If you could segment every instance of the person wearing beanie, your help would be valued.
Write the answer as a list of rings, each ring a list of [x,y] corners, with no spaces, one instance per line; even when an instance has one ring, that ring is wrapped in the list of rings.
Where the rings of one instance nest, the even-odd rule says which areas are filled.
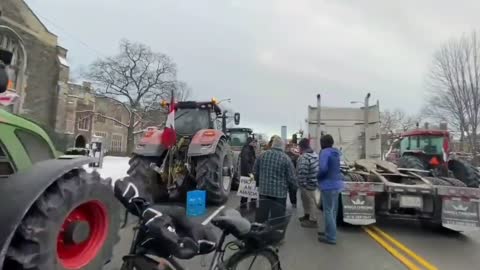
[[[242,149],[239,156],[240,160],[240,175],[248,177],[249,175],[253,173],[253,170],[256,158],[255,145],[256,147],[256,141],[253,137],[248,137],[246,142],[242,148]],[[240,201],[240,208],[246,208],[248,204],[246,204],[248,199],[246,197],[242,197]],[[253,199],[252,202],[254,201]]]
[[[283,141],[279,136],[274,135],[271,140],[271,148],[258,157],[255,163],[254,172],[255,179],[259,185],[258,189],[260,198],[259,207],[256,213],[256,222],[263,223],[269,220],[274,220],[280,224],[284,221],[280,218],[285,216],[287,195],[289,185],[297,186],[294,167],[292,161],[285,153],[285,146]]]
[[[339,202],[339,195],[343,188],[343,177],[340,170],[340,154],[339,150],[333,147],[334,143],[333,137],[328,134],[322,136],[320,140],[321,150],[319,154],[319,168],[317,176],[318,184],[321,191],[321,202],[322,202],[325,227],[324,233],[320,232],[318,234],[318,241],[329,244],[336,244],[336,220]]]
[[[304,138],[299,141],[300,156],[297,161],[297,177],[300,190],[300,194],[304,211],[304,216],[299,218],[302,227],[315,228],[317,227],[317,210],[315,198],[315,192],[317,189],[318,155],[311,149],[309,139]]]

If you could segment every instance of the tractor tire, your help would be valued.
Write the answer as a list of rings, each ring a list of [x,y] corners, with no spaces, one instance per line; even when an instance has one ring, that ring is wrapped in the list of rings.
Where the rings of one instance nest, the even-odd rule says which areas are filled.
[[[28,211],[26,215],[17,229],[7,252],[4,269],[29,270],[68,270],[72,269],[99,270],[111,259],[114,246],[119,240],[120,214],[120,205],[113,194],[110,181],[103,180],[97,172],[87,173],[83,170],[79,169],[70,172],[60,178],[47,188]]]
[[[452,186],[459,187],[467,187],[467,185],[463,182],[458,179],[454,178],[445,177],[441,177],[441,179],[447,182]]]
[[[168,200],[169,196],[166,186],[161,184],[161,180],[159,174],[150,167],[150,163],[155,163],[158,167],[160,162],[157,158],[150,158],[142,156],[136,155],[129,160],[130,167],[127,172],[127,173],[135,184],[144,191],[145,197],[148,201],[153,202],[162,202]]]
[[[202,157],[196,159],[196,173],[195,177],[198,189],[206,190],[207,194],[207,201],[213,204],[217,205],[225,203],[228,199],[231,188],[232,180],[232,163],[230,155],[229,156],[230,147],[224,139],[221,139],[218,143],[215,153],[208,156]],[[224,177],[224,171],[228,171],[229,175]]]
[[[458,179],[464,183],[469,187],[474,187],[478,188],[480,183],[480,174],[478,170],[471,164],[465,161],[457,159],[453,159],[449,161],[448,160],[448,165],[449,169],[454,175],[456,179]]]
[[[415,156],[409,155],[404,155],[406,156],[402,156],[399,160],[398,165],[399,168],[406,168],[422,170],[427,170],[427,167],[425,163],[419,158]]]
[[[350,172],[345,175],[345,181],[356,182],[365,182],[365,179],[361,174]]]

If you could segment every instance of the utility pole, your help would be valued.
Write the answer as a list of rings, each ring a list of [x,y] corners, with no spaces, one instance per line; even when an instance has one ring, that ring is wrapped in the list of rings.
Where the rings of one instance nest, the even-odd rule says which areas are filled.
[[[364,157],[365,159],[368,158],[367,151],[368,141],[369,139],[367,135],[368,127],[368,119],[369,107],[369,103],[370,93],[368,93],[365,98],[364,105],[364,140],[363,144],[364,148]]]
[[[316,146],[317,144],[317,151],[320,151],[321,147],[320,144],[321,130],[321,95],[319,94],[317,94],[317,133],[317,140],[315,143]]]

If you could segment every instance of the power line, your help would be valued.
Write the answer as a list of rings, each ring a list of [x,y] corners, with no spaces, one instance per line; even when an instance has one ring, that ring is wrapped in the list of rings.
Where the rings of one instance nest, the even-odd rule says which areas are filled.
[[[46,21],[53,26],[68,36],[73,40],[79,43],[85,47],[89,49],[96,54],[97,57],[105,57],[105,54],[98,50],[94,48],[82,40],[76,37],[67,30],[54,22],[50,19],[38,13],[38,10],[38,9],[29,4],[33,9],[37,10],[36,12],[35,10],[35,15],[39,17],[43,20]]]

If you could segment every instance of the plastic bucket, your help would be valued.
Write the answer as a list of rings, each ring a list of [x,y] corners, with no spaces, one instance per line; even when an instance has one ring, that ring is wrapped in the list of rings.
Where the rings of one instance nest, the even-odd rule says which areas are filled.
[[[187,214],[187,216],[191,217],[195,217],[205,215],[206,213],[206,191],[202,190],[196,190],[188,192],[187,193],[187,199],[186,203],[187,209],[186,208]]]

